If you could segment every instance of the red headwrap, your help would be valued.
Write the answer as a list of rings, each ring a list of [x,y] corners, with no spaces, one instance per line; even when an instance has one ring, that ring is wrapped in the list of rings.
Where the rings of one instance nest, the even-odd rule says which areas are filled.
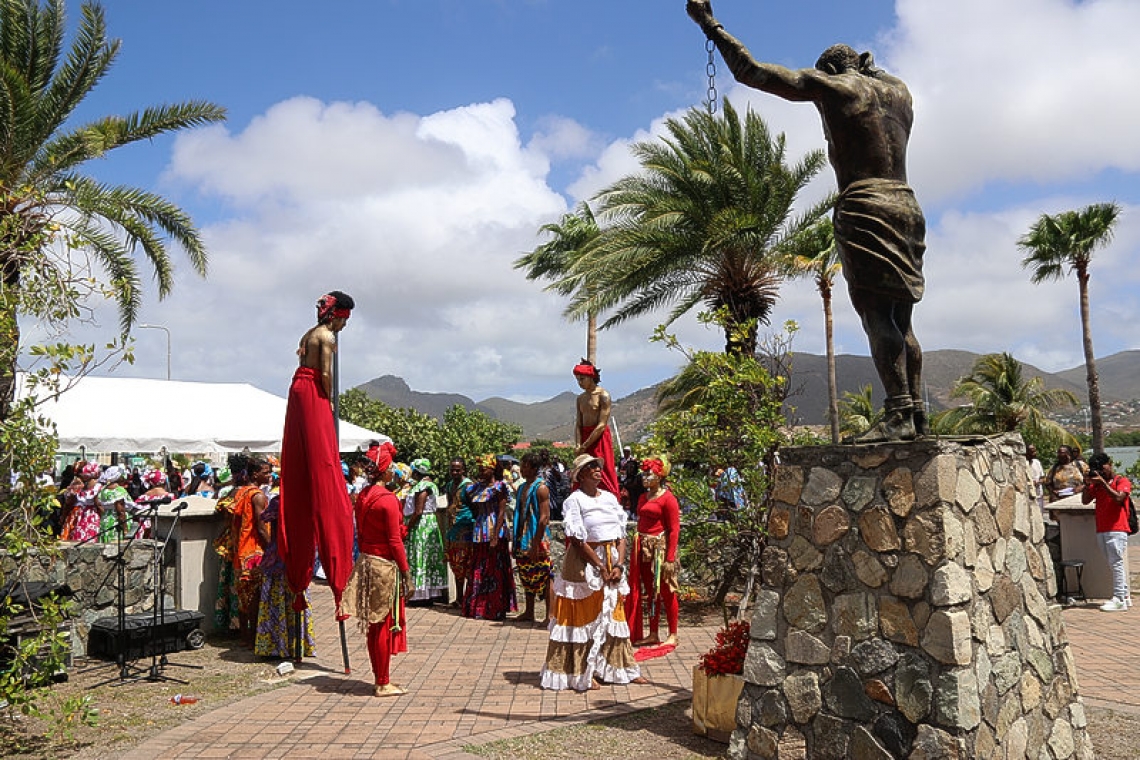
[[[317,303],[317,313],[319,322],[323,322],[329,318],[341,318],[348,319],[351,313],[351,309],[346,309],[336,308],[336,297],[330,294],[326,294],[319,299]]]
[[[576,365],[573,369],[573,374],[591,377],[597,382],[600,378],[599,370],[592,364],[583,363]]]
[[[667,471],[664,463],[659,459],[647,459],[642,461],[640,469],[644,472],[653,472],[657,477],[661,478],[665,477]]]
[[[384,472],[389,468],[397,453],[396,447],[390,442],[386,442],[378,446],[370,447],[365,456],[375,464],[380,472]]]

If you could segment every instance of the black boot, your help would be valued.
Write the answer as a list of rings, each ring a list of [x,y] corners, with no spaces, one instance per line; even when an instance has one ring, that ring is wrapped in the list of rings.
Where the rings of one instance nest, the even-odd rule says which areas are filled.
[[[909,395],[901,395],[887,398],[884,405],[884,415],[883,420],[861,435],[854,438],[853,443],[858,444],[878,443],[892,441],[913,440],[916,436],[913,401]]]
[[[913,400],[913,414],[912,416],[916,437],[925,437],[929,435],[928,424],[927,411],[925,402],[921,400]]]

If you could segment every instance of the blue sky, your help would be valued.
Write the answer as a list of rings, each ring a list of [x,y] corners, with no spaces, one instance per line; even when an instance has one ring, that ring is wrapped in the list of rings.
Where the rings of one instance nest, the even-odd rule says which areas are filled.
[[[175,379],[249,382],[279,394],[287,389],[297,337],[311,325],[315,298],[334,287],[353,293],[359,307],[343,337],[342,374],[345,388],[382,374],[401,374],[415,389],[534,400],[575,388],[569,370],[584,350],[584,327],[560,319],[561,302],[511,269],[513,259],[542,242],[536,230],[636,167],[628,155],[629,142],[656,138],[665,119],[701,102],[706,91],[704,38],[677,0],[404,0],[338,3],[111,0],[106,6],[109,33],[123,40],[119,61],[79,115],[84,119],[192,97],[212,100],[230,109],[227,124],[128,148],[90,168],[101,178],[156,189],[189,209],[202,228],[212,256],[209,280],[197,280],[184,264],[174,294],[161,304],[148,297],[140,322],[168,325],[174,336]],[[906,80],[916,99],[910,175],[928,219],[927,297],[915,310],[916,329],[925,349],[1006,350],[1049,371],[1081,363],[1075,281],[1031,287],[1014,242],[1038,216],[1111,199],[1125,207],[1113,245],[1097,254],[1092,285],[1094,337],[1099,356],[1138,346],[1135,256],[1140,250],[1140,104],[1132,94],[1132,36],[1140,24],[1140,5],[1130,0],[964,0],[960,2],[811,0],[795,3],[718,0],[716,15],[759,59],[805,68],[834,41],[873,50],[878,64]],[[647,340],[658,319],[648,318],[601,333],[598,359],[611,393],[619,397],[671,374],[679,358]],[[748,103],[786,135],[793,154],[824,146],[818,117],[809,105],[792,104],[736,86],[718,56],[718,90],[743,108]],[[808,282],[785,284],[773,321],[797,320],[796,350],[823,353],[819,299]],[[159,331],[136,330],[136,364],[116,372],[160,378],[165,372],[165,338]],[[843,296],[837,299],[837,349],[843,353],[868,353],[855,317]],[[702,347],[717,348],[720,338],[686,318],[675,326],[681,337]],[[115,315],[100,308],[97,327],[77,327],[73,338],[93,340],[114,335]],[[835,186],[829,169],[807,191],[816,198]]]

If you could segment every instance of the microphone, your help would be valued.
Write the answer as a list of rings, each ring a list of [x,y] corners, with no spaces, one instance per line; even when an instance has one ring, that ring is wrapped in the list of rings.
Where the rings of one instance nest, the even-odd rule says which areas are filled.
[[[180,512],[185,509],[188,505],[187,501],[182,501],[171,509],[171,513],[176,513]]]

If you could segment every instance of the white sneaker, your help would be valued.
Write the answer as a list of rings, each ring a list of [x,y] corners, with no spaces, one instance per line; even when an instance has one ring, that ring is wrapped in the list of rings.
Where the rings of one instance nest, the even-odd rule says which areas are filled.
[[[1100,606],[1100,610],[1105,611],[1123,611],[1127,610],[1127,603],[1115,597]]]

